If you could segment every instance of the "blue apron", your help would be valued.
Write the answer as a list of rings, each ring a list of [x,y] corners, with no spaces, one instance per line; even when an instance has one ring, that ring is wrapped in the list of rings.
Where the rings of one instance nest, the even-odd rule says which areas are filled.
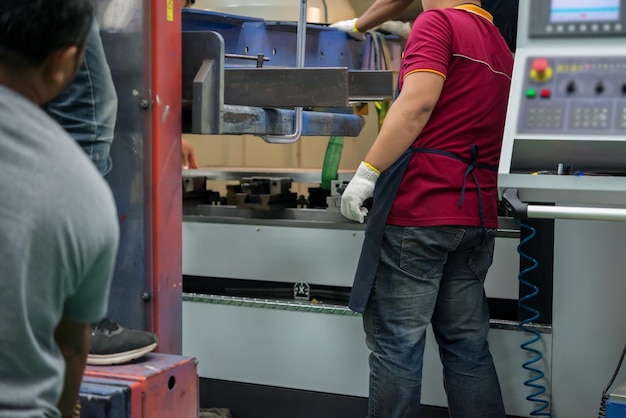
[[[382,173],[377,181],[373,197],[373,205],[368,215],[364,241],[356,272],[349,303],[349,307],[354,311],[363,313],[366,307],[377,272],[384,232],[388,215],[393,205],[394,201],[407,168],[415,152],[443,155],[459,161],[467,165],[463,181],[459,202],[459,206],[463,206],[467,179],[470,174],[477,188],[480,221],[482,228],[486,229],[485,224],[481,191],[474,169],[481,168],[496,172],[497,166],[477,164],[478,152],[478,145],[470,145],[470,160],[450,152],[441,150],[424,148],[415,148],[411,147],[404,152],[393,165]]]

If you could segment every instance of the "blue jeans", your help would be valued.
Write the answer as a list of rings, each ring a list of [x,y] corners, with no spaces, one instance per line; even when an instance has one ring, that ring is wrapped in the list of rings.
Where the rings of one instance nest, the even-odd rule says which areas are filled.
[[[369,360],[370,370],[369,418],[418,418],[419,414],[426,329],[431,323],[439,347],[444,373],[444,384],[451,416],[455,418],[504,418],[505,414],[498,378],[488,346],[489,312],[483,284],[492,260],[496,230],[488,230],[486,238],[481,227],[401,227],[386,225],[380,261],[374,285],[363,318],[367,346],[371,352]]]
[[[44,106],[49,115],[59,123],[78,143],[103,175],[107,174],[111,169],[110,149],[113,139],[117,113],[117,97],[110,70],[107,63],[97,23],[95,18],[87,42],[84,60],[72,84],[56,99]]]

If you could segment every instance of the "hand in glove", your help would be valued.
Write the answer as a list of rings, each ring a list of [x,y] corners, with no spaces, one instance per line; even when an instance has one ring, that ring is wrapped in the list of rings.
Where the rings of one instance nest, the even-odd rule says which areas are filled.
[[[357,40],[362,41],[365,39],[364,33],[359,32],[356,26],[356,22],[358,18],[347,20],[337,22],[329,26],[338,29],[347,33],[348,35]]]
[[[395,21],[386,21],[376,28],[378,30],[395,35],[407,40],[411,32],[411,25],[409,22]]]
[[[341,196],[341,211],[342,215],[349,219],[363,223],[364,219],[368,212],[367,208],[363,207],[363,204],[366,199],[373,196],[375,184],[379,176],[380,172],[369,164],[362,162],[359,166],[354,176]]]

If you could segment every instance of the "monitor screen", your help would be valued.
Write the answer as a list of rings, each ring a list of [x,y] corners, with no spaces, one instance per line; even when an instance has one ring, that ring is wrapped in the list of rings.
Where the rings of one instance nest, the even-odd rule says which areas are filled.
[[[550,19],[552,23],[567,22],[588,22],[618,21],[620,17],[620,0],[551,0],[551,8]]]

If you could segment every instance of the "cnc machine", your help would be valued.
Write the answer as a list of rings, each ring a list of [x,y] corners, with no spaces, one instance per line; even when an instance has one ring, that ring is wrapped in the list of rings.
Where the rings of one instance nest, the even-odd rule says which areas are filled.
[[[626,340],[623,302],[626,288],[623,240],[626,233],[626,157],[626,0],[530,0],[521,3],[517,50],[499,173],[499,191],[517,218],[522,218],[523,229],[537,233],[527,241],[552,240],[550,247],[532,257],[548,279],[536,284],[538,292],[552,295],[551,300],[541,306],[542,314],[551,316],[551,359],[545,366],[543,405],[555,417],[598,417],[602,391],[613,373]],[[538,218],[548,222],[536,227]]]

